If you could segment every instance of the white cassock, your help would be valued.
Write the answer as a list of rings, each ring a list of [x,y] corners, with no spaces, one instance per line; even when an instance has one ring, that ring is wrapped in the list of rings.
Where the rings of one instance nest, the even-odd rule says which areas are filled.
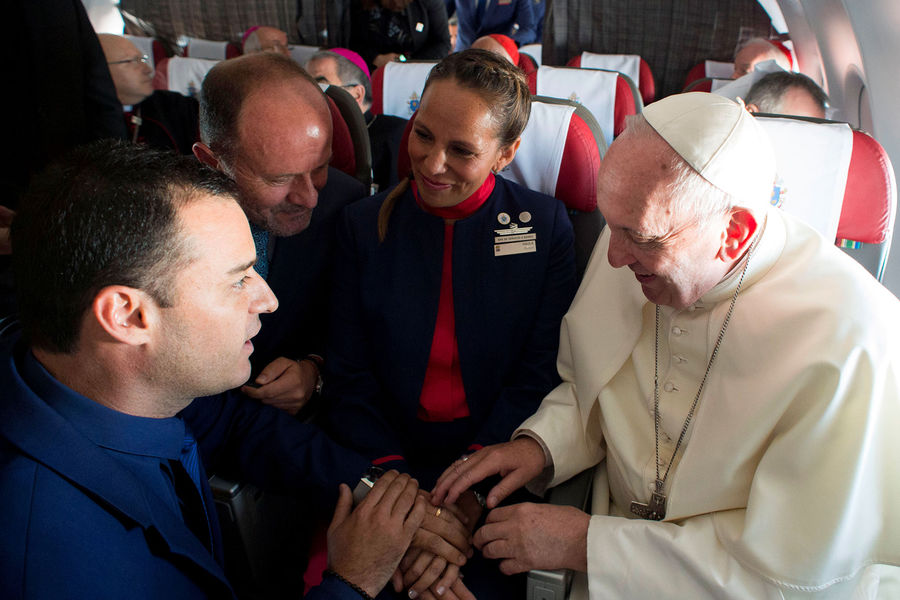
[[[850,258],[805,225],[772,209],[750,264],[727,331],[684,442],[666,482],[667,512],[664,523],[635,519],[628,509],[632,500],[647,503],[656,478],[653,394],[655,305],[647,301],[629,268],[611,269],[607,259],[609,230],[601,236],[578,294],[563,321],[558,365],[563,381],[520,428],[543,441],[553,465],[552,486],[595,464],[593,507],[588,536],[586,580],[591,599],[732,598],[900,598],[899,568],[900,550],[900,302]],[[662,307],[659,344],[660,472],[664,473],[718,336],[740,274],[740,267],[685,311]]]

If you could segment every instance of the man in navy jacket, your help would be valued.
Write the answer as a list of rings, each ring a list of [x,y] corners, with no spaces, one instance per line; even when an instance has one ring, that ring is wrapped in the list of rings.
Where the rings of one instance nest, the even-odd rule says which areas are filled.
[[[388,472],[352,513],[349,483],[357,480],[369,462],[329,441],[319,430],[275,410],[230,394],[201,398],[237,386],[250,375],[249,358],[261,313],[275,311],[278,300],[253,269],[256,249],[231,181],[190,158],[115,142],[102,142],[80,150],[53,166],[39,178],[13,224],[12,239],[23,337],[7,336],[0,345],[0,545],[0,598],[229,598],[235,596],[223,570],[223,547],[204,465],[233,472],[264,486],[307,491],[328,501],[340,484],[339,498],[328,536],[330,571],[308,598],[360,598],[360,590],[374,596],[391,576],[425,514],[414,480]]]
[[[503,34],[512,38],[520,45],[529,44],[539,40],[536,33],[537,22],[533,13],[533,0],[445,0],[449,16],[456,12],[459,25],[455,50],[459,51],[468,48],[477,38],[493,33]]]

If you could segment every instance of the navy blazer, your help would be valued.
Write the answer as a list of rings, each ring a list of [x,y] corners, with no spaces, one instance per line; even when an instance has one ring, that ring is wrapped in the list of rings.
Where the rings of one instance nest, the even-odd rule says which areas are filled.
[[[329,166],[327,183],[321,191],[309,225],[305,230],[294,236],[275,238],[274,247],[270,261],[267,282],[279,301],[279,307],[275,312],[260,315],[262,329],[253,340],[254,350],[251,359],[254,379],[263,368],[280,356],[295,359],[311,354],[323,355],[325,351],[325,340],[337,222],[342,209],[350,203],[365,196],[367,190],[359,181]]]
[[[541,41],[536,37],[536,23],[532,6],[533,0],[512,0],[506,1],[490,0],[477,0],[479,4],[488,1],[489,5],[485,10],[480,21],[476,20],[476,0],[446,0],[448,7],[448,14],[453,14],[449,9],[450,4],[454,5],[458,20],[458,29],[456,51],[468,48],[478,38],[492,33],[503,34],[511,37],[520,45],[528,44]],[[513,24],[518,24],[519,28],[513,33]]]
[[[443,0],[412,0],[403,10],[407,18],[408,28],[408,35],[401,46],[393,42],[386,46],[381,45],[388,40],[383,31],[379,34],[369,31],[369,23],[370,11],[363,8],[360,0],[353,0],[350,7],[351,29],[349,47],[361,55],[371,71],[375,68],[373,62],[377,55],[394,52],[406,54],[408,58],[420,60],[438,60],[448,55],[451,50],[447,15]]]
[[[169,599],[230,598],[234,595],[220,564],[184,523],[180,514],[126,463],[91,440],[40,397],[21,376],[20,369],[26,349],[5,339],[0,345],[0,528],[0,598],[56,599],[70,597],[96,598]],[[249,479],[282,487],[328,489],[334,496],[339,481],[351,483],[367,468],[368,461],[333,444],[319,429],[300,423],[278,411],[228,394],[195,401],[182,415],[197,437],[204,460],[232,460]],[[306,598],[358,598],[357,594],[339,581],[328,579]],[[59,385],[56,398],[65,401],[76,393]]]
[[[517,426],[535,411],[543,398],[559,381],[555,366],[561,320],[575,294],[576,282],[572,228],[562,202],[497,177],[493,193],[476,213],[455,223],[453,246],[453,297],[460,366],[470,417],[446,423],[426,423],[416,417],[432,343],[441,286],[444,220],[420,209],[409,190],[396,203],[384,242],[377,241],[377,215],[386,193],[362,200],[345,209],[340,235],[326,369],[327,423],[334,438],[375,460],[399,456],[407,460],[388,460],[388,467],[411,471],[424,485],[454,458],[473,447],[506,441]],[[496,230],[511,227],[503,221],[529,227],[536,236],[536,252],[495,256]]]

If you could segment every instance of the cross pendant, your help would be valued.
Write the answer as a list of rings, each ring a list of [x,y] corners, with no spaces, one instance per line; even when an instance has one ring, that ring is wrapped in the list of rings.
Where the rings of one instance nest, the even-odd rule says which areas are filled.
[[[661,481],[657,480],[656,484],[657,490],[652,493],[649,503],[641,503],[634,501],[630,504],[630,509],[632,513],[643,519],[658,521],[664,519],[666,511],[666,496],[662,492],[663,486]]]

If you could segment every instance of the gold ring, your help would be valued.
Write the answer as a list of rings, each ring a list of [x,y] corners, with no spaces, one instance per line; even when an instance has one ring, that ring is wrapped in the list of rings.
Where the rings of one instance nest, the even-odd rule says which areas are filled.
[[[461,459],[463,463],[469,459],[469,455],[464,455]]]
[[[442,513],[442,509],[441,507],[437,507],[435,514],[435,517],[440,517],[441,513]]]

